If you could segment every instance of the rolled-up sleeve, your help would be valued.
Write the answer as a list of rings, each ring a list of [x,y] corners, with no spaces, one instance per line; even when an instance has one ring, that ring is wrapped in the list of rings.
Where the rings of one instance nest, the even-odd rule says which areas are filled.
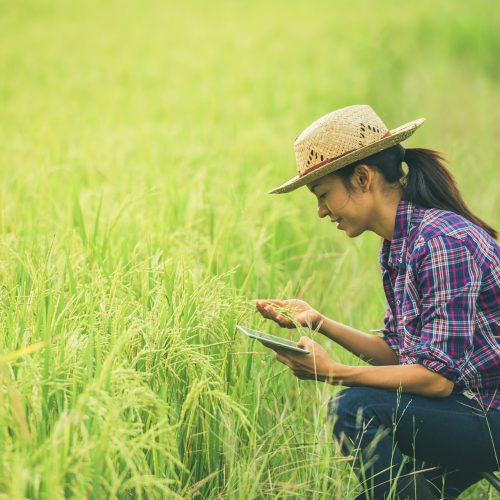
[[[466,361],[472,350],[477,301],[481,285],[482,271],[479,265],[463,241],[451,236],[442,235],[429,239],[423,247],[417,268],[417,286],[422,299],[420,316],[421,322],[421,333],[419,342],[404,349],[404,364],[418,363],[454,382],[463,374],[461,368]]]
[[[395,353],[399,358],[400,352],[400,347],[399,338],[397,334],[395,321],[392,313],[390,307],[387,307],[383,322],[384,322],[384,327],[376,331],[383,333],[383,339],[388,345]]]

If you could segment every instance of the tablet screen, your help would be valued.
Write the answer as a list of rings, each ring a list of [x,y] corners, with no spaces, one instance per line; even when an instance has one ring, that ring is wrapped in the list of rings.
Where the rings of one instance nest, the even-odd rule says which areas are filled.
[[[251,337],[259,340],[263,340],[277,346],[287,348],[296,352],[304,353],[309,353],[308,350],[297,347],[297,343],[291,340],[273,335],[263,332],[244,327],[240,325],[235,325],[238,329],[247,335]]]

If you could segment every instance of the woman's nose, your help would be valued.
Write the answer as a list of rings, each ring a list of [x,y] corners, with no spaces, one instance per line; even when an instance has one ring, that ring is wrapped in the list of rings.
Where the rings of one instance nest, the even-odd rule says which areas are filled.
[[[320,218],[324,218],[329,212],[329,210],[323,205],[319,205],[318,208],[318,215]]]

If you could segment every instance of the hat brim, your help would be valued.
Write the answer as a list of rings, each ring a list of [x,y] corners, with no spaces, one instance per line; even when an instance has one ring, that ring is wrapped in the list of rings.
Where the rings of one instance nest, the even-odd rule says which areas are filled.
[[[425,120],[425,118],[419,118],[390,131],[390,135],[366,146],[344,155],[301,177],[297,175],[280,186],[268,192],[268,194],[277,194],[290,192],[332,172],[359,160],[390,147],[409,138]]]

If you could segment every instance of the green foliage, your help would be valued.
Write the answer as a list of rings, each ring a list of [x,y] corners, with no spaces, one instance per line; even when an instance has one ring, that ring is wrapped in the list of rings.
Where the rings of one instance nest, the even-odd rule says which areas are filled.
[[[407,143],[443,150],[472,210],[497,228],[500,218],[495,145],[498,116],[498,32],[494,23],[498,5],[490,1],[395,4],[391,2],[232,2],[72,2],[35,0],[1,3],[0,92],[2,106],[0,160],[0,354],[4,354],[0,386],[0,492],[4,498],[254,498],[265,497],[352,498],[359,485],[332,440],[325,406],[335,387],[298,381],[262,347],[234,332],[236,322],[298,338],[299,332],[282,332],[255,315],[252,299],[301,297],[329,316],[364,331],[381,326],[385,304],[377,261],[380,238],[370,233],[353,240],[316,217],[314,200],[306,189],[279,198],[265,193],[294,174],[293,140],[311,121],[332,110],[354,103],[370,103],[391,129],[423,115],[428,121]],[[322,342],[342,363],[362,363],[331,343]],[[470,495],[488,491],[480,483]]]

